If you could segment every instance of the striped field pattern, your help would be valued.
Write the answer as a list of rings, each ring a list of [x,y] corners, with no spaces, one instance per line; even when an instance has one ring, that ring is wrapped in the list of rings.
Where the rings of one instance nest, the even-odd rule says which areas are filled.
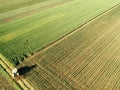
[[[27,78],[28,82],[32,84],[36,89],[36,90],[40,88],[43,90],[119,90],[120,88],[120,10],[119,12],[120,6],[119,6],[114,9],[108,12],[92,22],[78,30],[77,32],[64,39],[60,42],[54,45],[50,48],[40,53],[40,54],[29,61],[26,61],[22,63],[22,64],[17,67],[20,67],[30,65],[37,65],[35,66],[37,67],[30,71],[26,78]]]

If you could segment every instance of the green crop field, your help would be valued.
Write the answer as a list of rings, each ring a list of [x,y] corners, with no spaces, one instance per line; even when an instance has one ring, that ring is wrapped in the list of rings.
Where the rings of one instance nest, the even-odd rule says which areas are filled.
[[[66,2],[63,2],[63,0],[58,0],[58,2],[57,2],[54,0],[52,1],[41,2],[43,0],[40,0],[39,4],[40,3],[44,3],[40,5],[46,4],[44,5],[49,5],[52,2],[56,3],[61,2],[64,4],[58,5],[56,4],[54,7],[43,10],[40,10],[40,12],[34,13],[24,17],[19,18],[14,20],[14,19],[0,25],[0,52],[4,57],[8,59],[9,62],[15,65],[20,63],[23,59],[34,54],[35,52],[40,50],[48,45],[53,42],[72,31],[79,27],[85,23],[99,15],[120,2],[119,0],[95,0],[97,1],[89,0],[90,1],[82,0],[66,0]],[[1,10],[1,18],[3,14],[4,16],[8,15],[9,16],[9,12],[8,14],[7,12],[10,8],[12,12],[12,7],[13,9],[14,7],[16,11],[18,9],[18,10],[20,14],[20,10],[18,8],[24,8],[28,7],[27,11],[28,10],[32,1],[33,4],[35,9],[35,5],[36,5],[37,8],[39,6],[35,4],[33,3],[38,2],[38,0],[33,1],[34,0],[30,0],[31,2],[28,2],[28,0],[22,1],[18,1],[16,0],[16,2],[12,2],[8,4],[5,2],[6,6],[7,4],[8,6],[8,9],[4,9],[7,11],[5,12],[2,12]],[[0,8],[2,9],[7,8],[7,7],[4,6]],[[18,12],[14,12],[16,13],[13,13],[16,16]],[[47,2],[48,2],[50,3],[48,4]],[[12,13],[10,15],[11,16]]]
[[[1,65],[0,66],[0,90],[23,90],[14,82],[15,81],[10,78],[10,77],[5,71]]]
[[[12,1],[8,0],[0,0],[0,13],[2,13],[7,12],[7,11],[16,9],[20,8],[31,5],[42,2],[49,1],[47,0],[10,0]]]
[[[50,48],[42,52],[37,56],[31,60],[30,61],[26,61],[18,67],[36,65],[37,67],[30,71],[28,76],[27,77],[28,82],[29,82],[34,86],[36,90],[39,90],[41,87],[41,90],[120,90],[120,38],[120,6],[118,6],[118,7],[100,17],[96,20],[87,25],[81,29],[78,29],[78,31],[60,42],[54,45]]]
[[[4,63],[0,63],[0,75],[2,79],[0,78],[0,88],[5,89],[18,90],[25,87],[31,90],[48,90],[120,90],[120,0],[0,0],[0,60]],[[14,67],[21,69],[20,75],[25,76],[25,79],[22,78],[19,80],[23,82],[17,81],[21,88],[14,82],[12,84],[11,77],[7,73],[8,67],[10,70]],[[3,68],[6,68],[3,66],[7,66],[6,72]],[[5,82],[1,83],[3,78]],[[7,85],[11,87],[9,89],[7,87]]]

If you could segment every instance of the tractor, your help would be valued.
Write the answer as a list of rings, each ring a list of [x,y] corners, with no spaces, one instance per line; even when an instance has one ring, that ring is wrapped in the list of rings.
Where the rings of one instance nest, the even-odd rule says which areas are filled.
[[[18,69],[16,68],[15,67],[12,71],[13,79],[17,80],[22,79],[24,79],[24,76],[23,75],[19,75]]]

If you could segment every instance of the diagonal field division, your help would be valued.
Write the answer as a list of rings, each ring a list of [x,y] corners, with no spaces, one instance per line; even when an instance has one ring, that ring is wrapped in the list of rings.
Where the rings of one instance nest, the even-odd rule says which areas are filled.
[[[36,64],[38,66],[37,67],[33,69],[27,77],[28,82],[32,84],[35,88],[36,90],[41,88],[43,90],[43,89],[48,90],[120,90],[120,6],[118,6],[100,17],[87,25],[80,29],[75,33],[56,44],[50,48],[44,51],[29,61],[25,61],[20,65],[17,67],[21,67],[25,65],[32,65]]]

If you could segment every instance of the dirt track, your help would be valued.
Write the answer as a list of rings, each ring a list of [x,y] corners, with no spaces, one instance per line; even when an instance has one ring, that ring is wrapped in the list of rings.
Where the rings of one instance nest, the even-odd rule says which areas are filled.
[[[34,90],[34,88],[24,79],[20,79],[22,80],[18,80],[17,82],[20,86],[26,90]],[[12,72],[12,67],[10,66],[5,62],[1,59],[0,58],[0,63],[7,72],[11,77],[12,78],[13,78],[12,75],[11,70]]]

